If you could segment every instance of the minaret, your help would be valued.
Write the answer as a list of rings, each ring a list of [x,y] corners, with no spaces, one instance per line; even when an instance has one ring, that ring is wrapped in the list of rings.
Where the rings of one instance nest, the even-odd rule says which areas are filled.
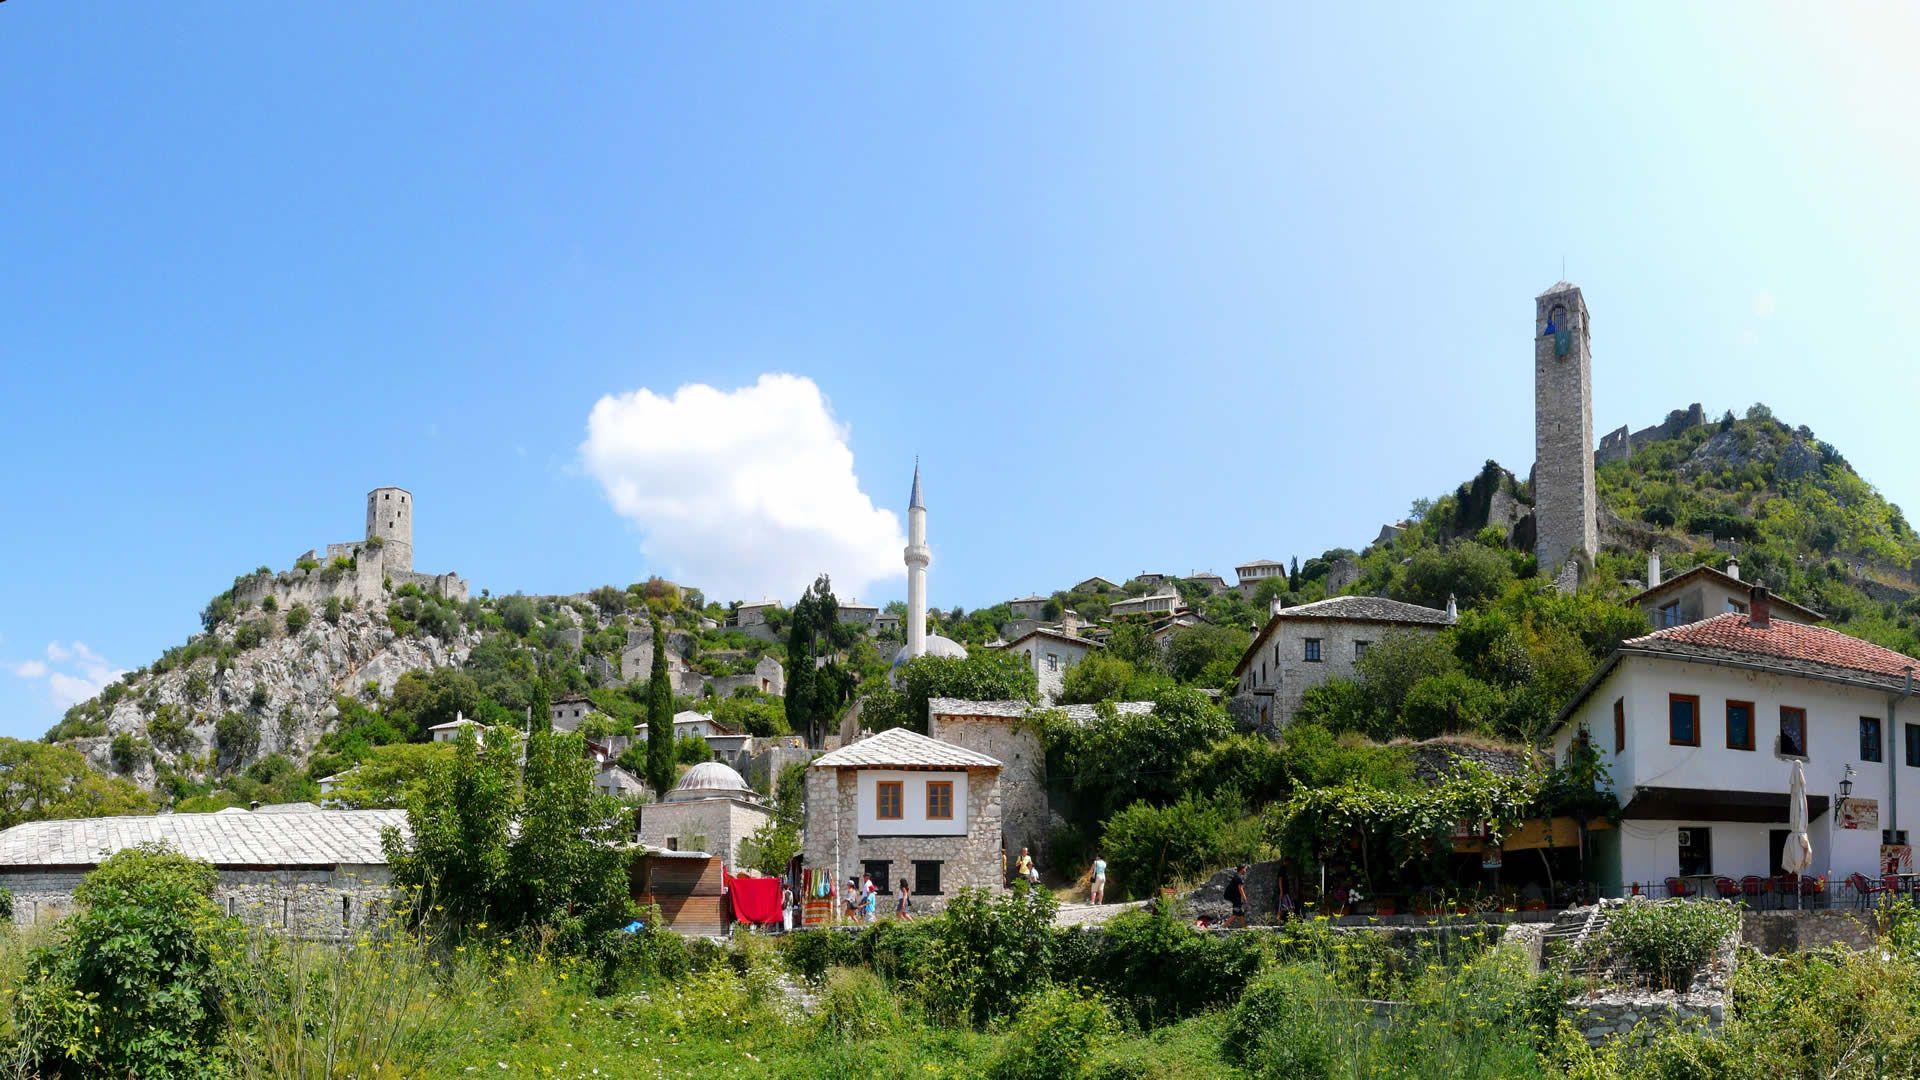
[[[926,603],[925,576],[930,560],[930,551],[926,543],[926,513],[921,494],[918,463],[916,459],[908,516],[909,543],[903,552],[908,578],[906,653],[908,659],[924,656],[926,650]]]

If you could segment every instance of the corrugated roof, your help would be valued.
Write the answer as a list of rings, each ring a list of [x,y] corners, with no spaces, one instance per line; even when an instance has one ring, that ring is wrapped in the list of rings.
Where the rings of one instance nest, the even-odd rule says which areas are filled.
[[[91,866],[126,847],[161,841],[180,853],[224,867],[328,867],[340,864],[383,864],[387,861],[381,845],[381,831],[391,826],[405,832],[408,819],[404,810],[341,810],[319,809],[298,814],[222,813],[129,816],[31,822],[0,831],[0,867]]]
[[[905,728],[891,728],[867,737],[816,759],[811,766],[831,768],[908,767],[999,768],[1002,764],[999,760],[966,748],[929,737]]]

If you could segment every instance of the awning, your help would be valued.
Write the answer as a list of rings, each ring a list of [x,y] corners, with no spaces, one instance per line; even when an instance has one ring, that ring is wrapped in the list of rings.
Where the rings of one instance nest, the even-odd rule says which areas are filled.
[[[1622,820],[1681,820],[1789,824],[1788,796],[1785,791],[1740,791],[1709,789],[1642,787],[1637,789],[1622,811]],[[1809,821],[1817,819],[1828,810],[1828,796],[1810,794],[1807,798]]]

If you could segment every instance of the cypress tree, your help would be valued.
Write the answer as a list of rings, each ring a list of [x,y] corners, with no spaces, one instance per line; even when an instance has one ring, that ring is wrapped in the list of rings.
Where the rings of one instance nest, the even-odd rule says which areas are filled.
[[[668,643],[657,615],[650,615],[653,651],[648,690],[648,735],[646,761],[646,783],[652,788],[656,799],[663,799],[674,783],[676,771],[673,719],[672,687],[669,679],[667,657]]]

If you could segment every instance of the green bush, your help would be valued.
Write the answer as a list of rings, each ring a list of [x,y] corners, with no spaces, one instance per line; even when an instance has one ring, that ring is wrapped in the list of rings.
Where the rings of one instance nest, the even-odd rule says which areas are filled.
[[[1118,915],[1096,929],[1071,928],[1057,931],[1053,973],[1056,981],[1094,986],[1144,1025],[1174,1020],[1231,1002],[1260,970],[1266,957],[1261,939],[1250,935],[1212,935],[1195,933],[1185,921],[1168,913],[1139,911]]]
[[[1047,985],[1028,996],[1006,1030],[1006,1038],[998,1055],[988,1064],[987,1075],[991,1080],[1068,1080],[1089,1075],[1088,1065],[1118,1029],[1110,1009],[1096,996],[1058,985]]]
[[[1709,964],[1728,934],[1739,925],[1739,909],[1730,903],[1707,901],[1632,902],[1610,910],[1605,930],[1592,947],[1637,975],[1651,979],[1656,985],[1684,989],[1701,969]]]
[[[285,617],[285,626],[288,634],[297,634],[310,624],[312,616],[311,610],[304,603],[295,603],[287,611]]]
[[[933,948],[921,994],[933,1015],[952,1021],[980,1024],[1009,1014],[1021,993],[1044,982],[1052,959],[1052,920],[1058,905],[1050,894],[1019,884],[1010,892],[996,897],[980,889],[962,888],[950,900],[942,917],[934,923]]]
[[[222,915],[210,897],[218,878],[213,867],[152,844],[116,852],[83,879],[74,894],[80,909],[62,923],[63,939],[32,954],[19,1005],[19,1029],[27,1056],[40,1073],[95,1076],[198,1077],[216,1069],[215,1048],[222,1034],[227,975],[220,965],[238,949],[240,924]]]
[[[1245,815],[1240,799],[1230,794],[1211,800],[1188,796],[1169,806],[1156,806],[1143,802],[1131,805],[1108,820],[1101,842],[1109,863],[1111,895],[1117,899],[1145,897],[1160,886],[1210,873],[1220,868],[1257,857],[1262,845],[1262,827],[1258,818]]]
[[[851,965],[861,960],[856,935],[817,928],[797,930],[780,938],[779,945],[785,962],[795,974],[811,983],[820,984],[834,967]]]
[[[1319,1080],[1332,1074],[1336,1060],[1322,1031],[1321,1005],[1340,992],[1330,979],[1316,967],[1296,964],[1277,967],[1250,984],[1231,1011],[1222,1038],[1222,1057],[1258,1076],[1282,1080]]]
[[[816,1003],[814,1016],[818,1032],[823,1038],[837,1042],[880,1038],[893,1033],[901,1026],[903,1017],[894,991],[874,973],[860,968],[834,967],[826,974],[824,988]]]

